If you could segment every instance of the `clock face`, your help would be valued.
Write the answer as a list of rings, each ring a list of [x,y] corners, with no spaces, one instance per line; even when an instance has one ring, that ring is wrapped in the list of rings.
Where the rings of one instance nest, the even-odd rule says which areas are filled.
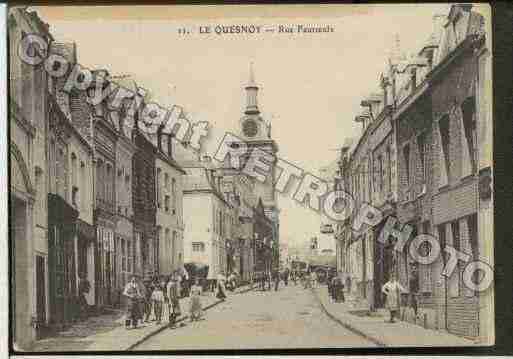
[[[246,137],[253,137],[257,135],[258,131],[258,125],[255,120],[249,119],[243,122],[243,132]]]

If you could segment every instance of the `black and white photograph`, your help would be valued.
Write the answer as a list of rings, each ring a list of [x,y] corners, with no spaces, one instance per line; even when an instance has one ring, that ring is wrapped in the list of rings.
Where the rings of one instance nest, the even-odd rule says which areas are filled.
[[[494,237],[494,154],[492,8],[486,3],[271,5],[142,5],[10,6],[7,11],[8,93],[10,340],[14,353],[137,352],[350,348],[486,347],[495,344]]]

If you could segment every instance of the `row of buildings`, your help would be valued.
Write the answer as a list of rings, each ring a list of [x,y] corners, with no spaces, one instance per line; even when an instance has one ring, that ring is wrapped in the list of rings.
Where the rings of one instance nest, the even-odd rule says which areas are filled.
[[[158,132],[150,135],[139,122],[140,112],[125,104],[114,110],[104,101],[96,105],[88,103],[86,91],[64,91],[66,75],[60,78],[50,77],[43,65],[33,66],[22,61],[15,51],[26,34],[37,34],[49,43],[49,54],[63,56],[72,66],[78,62],[76,44],[55,42],[47,25],[38,15],[23,8],[12,8],[9,13],[10,77],[10,191],[11,305],[13,342],[22,349],[49,331],[58,330],[77,319],[78,296],[81,286],[87,281],[91,285],[85,299],[91,307],[121,306],[123,288],[132,275],[145,279],[168,275],[190,263],[209,266],[209,278],[214,279],[219,273],[235,271],[248,281],[255,270],[267,270],[278,261],[279,220],[273,178],[262,185],[240,174],[240,169],[230,168],[229,163],[214,163],[206,154],[198,154],[172,136]],[[277,146],[260,114],[257,103],[258,88],[252,74],[246,89],[248,104],[241,120],[241,137],[254,147],[277,151]],[[93,81],[89,88],[94,88],[97,75],[137,92],[139,88],[131,78],[110,76],[106,69],[93,70]]]
[[[324,223],[321,231],[333,233],[336,244],[337,268],[350,278],[352,292],[372,310],[383,308],[385,303],[381,288],[394,271],[404,288],[409,288],[412,259],[406,245],[402,254],[393,250],[394,240],[383,246],[377,240],[389,216],[395,218],[397,230],[407,223],[414,228],[411,238],[419,234],[430,234],[438,238],[441,247],[450,246],[470,255],[471,260],[481,260],[493,266],[493,200],[492,189],[493,165],[492,146],[493,122],[491,79],[492,58],[489,23],[469,5],[452,5],[448,14],[433,17],[433,33],[420,35],[428,38],[417,54],[408,58],[402,55],[397,43],[386,70],[380,77],[379,90],[361,100],[362,112],[354,119],[363,126],[360,138],[347,140],[343,145],[336,167],[336,174],[331,178],[334,188],[346,191],[354,198],[356,210],[365,202],[379,209],[383,215],[382,222],[357,233],[352,230],[356,212],[341,223]],[[419,316],[425,326],[472,338],[484,343],[493,343],[493,288],[483,292],[472,291],[464,285],[462,275],[466,263],[460,261],[451,277],[447,278],[440,273],[448,260],[448,255],[442,255],[431,265],[419,264]],[[420,249],[427,255],[428,246]]]

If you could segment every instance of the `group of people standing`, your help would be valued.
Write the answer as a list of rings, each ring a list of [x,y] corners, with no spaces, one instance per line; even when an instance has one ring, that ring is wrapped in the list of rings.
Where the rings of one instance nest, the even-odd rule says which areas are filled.
[[[271,290],[273,286],[276,292],[278,290],[280,281],[283,281],[284,285],[288,287],[288,283],[290,275],[290,269],[286,268],[282,270],[275,269],[271,271],[256,272],[253,278],[253,282],[257,283],[261,291]]]
[[[180,300],[182,296],[181,277],[178,271],[176,271],[165,280],[160,281],[156,280],[143,283],[138,282],[136,276],[132,277],[130,282],[125,286],[123,294],[127,299],[127,314],[125,324],[127,329],[131,327],[136,328],[139,322],[149,322],[152,311],[157,324],[161,324],[164,305],[167,304],[170,326],[174,327],[176,323],[176,319],[181,315]],[[199,284],[199,280],[196,279],[190,289],[190,317],[191,321],[200,319],[202,314],[202,307],[201,302],[202,288]]]

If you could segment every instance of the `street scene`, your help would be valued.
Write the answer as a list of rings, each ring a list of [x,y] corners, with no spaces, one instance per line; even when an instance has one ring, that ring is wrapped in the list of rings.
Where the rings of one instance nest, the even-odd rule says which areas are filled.
[[[427,4],[414,7],[397,4],[386,6],[275,7],[269,14],[263,7],[225,7],[222,19],[203,6],[10,7],[8,18],[9,44],[10,212],[10,341],[14,352],[141,351],[484,346],[494,344],[493,238],[493,150],[491,12],[486,4]]]

